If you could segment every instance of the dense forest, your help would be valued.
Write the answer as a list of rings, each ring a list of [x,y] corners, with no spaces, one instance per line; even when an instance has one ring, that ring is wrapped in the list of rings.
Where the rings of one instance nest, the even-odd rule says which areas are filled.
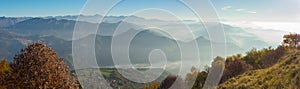
[[[276,48],[269,47],[259,50],[255,48],[249,51],[244,55],[240,54],[229,56],[225,58],[220,57],[216,57],[210,66],[206,66],[204,70],[200,70],[195,67],[191,68],[191,72],[187,74],[185,78],[177,75],[167,74],[164,79],[157,80],[146,84],[140,84],[129,81],[122,77],[115,69],[100,69],[102,74],[111,85],[114,88],[133,88],[156,89],[166,89],[170,87],[180,89],[192,88],[193,89],[200,89],[204,87],[206,79],[210,71],[213,70],[217,63],[221,63],[224,70],[219,86],[211,88],[230,89],[259,88],[274,88],[278,89],[287,88],[299,88],[300,82],[300,58],[298,58],[300,54],[300,48],[299,44],[300,39],[300,35],[296,34],[288,34],[284,36],[283,43]],[[47,88],[69,89],[90,88],[100,88],[101,84],[93,83],[89,83],[89,85],[80,85],[75,73],[71,71],[65,63],[64,63],[62,58],[58,57],[55,51],[42,42],[36,42],[21,50],[13,59],[14,60],[11,64],[4,59],[0,61],[0,89],[24,89]],[[86,76],[91,76],[90,74],[86,74]],[[89,79],[84,81],[89,82]]]

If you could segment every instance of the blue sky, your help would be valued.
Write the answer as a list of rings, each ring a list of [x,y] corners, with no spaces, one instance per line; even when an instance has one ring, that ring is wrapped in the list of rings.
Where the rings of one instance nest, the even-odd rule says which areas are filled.
[[[63,15],[74,14],[78,14],[83,6],[85,4],[86,0],[1,0],[0,7],[0,16],[41,16]]]
[[[277,21],[284,20],[288,20],[286,21],[293,20],[299,20],[300,18],[299,12],[300,0],[211,0],[214,6],[221,19],[232,20],[279,20]],[[0,16],[14,17],[33,16],[48,16],[69,15],[76,15],[80,13],[80,11],[84,6],[87,0],[3,0],[0,4]],[[142,8],[160,8],[168,10],[174,13],[174,14],[188,18],[193,18],[193,14],[185,7],[180,3],[175,0],[125,0],[117,6],[112,9],[110,15],[129,15],[133,13],[133,12]],[[161,16],[153,13],[152,17],[153,16]],[[101,8],[101,6],[98,7]]]

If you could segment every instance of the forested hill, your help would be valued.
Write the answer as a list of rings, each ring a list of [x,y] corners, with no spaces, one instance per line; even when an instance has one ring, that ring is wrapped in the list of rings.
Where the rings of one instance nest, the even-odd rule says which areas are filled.
[[[290,50],[285,53],[283,57],[280,58],[280,61],[273,66],[269,68],[257,70],[252,70],[245,73],[236,77],[230,79],[224,83],[219,86],[219,88],[224,89],[224,88],[229,89],[233,89],[237,88],[239,89],[244,88],[248,88],[255,89],[253,88],[264,89],[269,89],[267,88],[274,89],[284,89],[282,88],[291,89],[295,89],[300,87],[300,50]]]
[[[250,51],[246,56],[241,58],[240,62],[233,62],[236,60],[226,60],[226,65],[225,69],[221,83],[218,88],[223,89],[242,89],[246,88],[255,89],[255,88],[262,89],[296,89],[300,88],[300,45],[299,47],[300,35],[298,34],[289,34],[284,36],[283,44],[276,49],[266,49],[258,51]],[[228,58],[234,59],[237,58],[236,56]],[[243,63],[243,65],[239,65]]]

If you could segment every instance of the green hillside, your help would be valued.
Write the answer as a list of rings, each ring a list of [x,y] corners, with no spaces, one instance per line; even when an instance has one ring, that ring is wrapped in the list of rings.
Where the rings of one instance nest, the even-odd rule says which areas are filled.
[[[80,76],[77,76],[79,82],[82,88],[91,89],[100,88],[100,89],[104,88],[111,87],[114,89],[140,89],[149,83],[138,83],[133,81],[126,78],[121,74],[120,75],[119,71],[122,71],[128,74],[132,74],[132,76],[138,76],[138,74],[133,74],[135,73],[131,70],[133,69],[121,69],[117,70],[116,68],[91,68],[89,69],[84,69],[73,71],[72,72],[73,74],[78,73],[76,74]],[[160,82],[164,80],[170,74],[168,71],[164,71],[160,77],[154,81],[152,82]],[[138,71],[149,70],[146,68],[139,68]],[[144,78],[148,78],[151,77],[151,74],[143,76]],[[104,82],[110,83],[109,84],[109,86],[105,85],[105,83]],[[100,77],[97,76],[103,75],[104,79]],[[153,70],[162,70],[158,68],[156,69]],[[143,80],[139,77],[136,77],[141,79],[139,80]]]
[[[300,50],[294,49],[290,49],[281,57],[280,61],[273,66],[265,69],[254,70],[248,71],[243,74],[236,77],[232,78],[225,82],[221,84],[218,88],[221,89],[246,89],[244,88],[251,89],[295,89],[300,87]]]

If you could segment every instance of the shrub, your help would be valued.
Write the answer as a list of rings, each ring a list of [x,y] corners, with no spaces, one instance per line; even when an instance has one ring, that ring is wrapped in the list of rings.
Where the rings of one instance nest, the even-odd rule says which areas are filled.
[[[261,50],[259,50],[255,49],[255,48],[245,54],[247,55],[243,57],[242,60],[243,60],[248,64],[252,65],[254,69],[260,69],[262,68],[262,64],[261,63],[262,59],[267,55],[265,54],[269,54],[269,53],[274,51],[274,48],[273,50],[270,46],[269,48],[265,48]]]
[[[186,89],[185,82],[181,79],[183,78],[176,76],[172,75],[168,75],[170,76],[167,76],[165,80],[163,80],[158,89],[168,89],[172,87],[174,89]]]
[[[244,61],[240,59],[236,59],[231,61],[226,61],[225,65],[225,69],[223,73],[222,80],[221,78],[221,83],[222,83],[233,77],[235,77],[244,73],[249,70],[253,69],[253,67],[252,66],[248,64]]]
[[[160,85],[160,83],[158,82],[151,82],[148,86],[144,86],[144,88],[142,89],[158,89]]]
[[[203,71],[199,73],[198,74],[196,80],[192,88],[192,89],[196,89],[203,88],[207,77],[208,75],[208,73],[204,71]]]
[[[282,56],[283,56],[285,52],[285,48],[282,46],[277,47],[273,52],[271,52],[267,53],[265,57],[263,58],[261,62],[262,66],[262,68],[267,68],[273,65],[279,61]]]
[[[202,89],[204,86],[206,79],[208,75],[209,74],[205,71],[201,71],[203,72],[198,71],[198,69],[194,67],[191,68],[191,73],[189,73],[186,75],[186,79],[185,80],[191,89],[197,89],[201,88]]]

